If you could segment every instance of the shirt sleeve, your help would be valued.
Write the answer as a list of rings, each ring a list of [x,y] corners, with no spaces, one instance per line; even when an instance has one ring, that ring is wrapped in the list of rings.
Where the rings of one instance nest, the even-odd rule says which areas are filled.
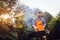
[[[46,21],[42,16],[42,20],[44,28],[45,28],[46,24]]]
[[[36,19],[35,17],[32,21],[32,25],[36,30],[36,24],[35,26]]]

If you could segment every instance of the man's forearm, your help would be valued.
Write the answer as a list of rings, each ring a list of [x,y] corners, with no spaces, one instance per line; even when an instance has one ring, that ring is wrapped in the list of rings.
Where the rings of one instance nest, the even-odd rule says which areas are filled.
[[[44,24],[43,26],[45,29],[46,24]]]
[[[33,25],[34,29],[36,29],[36,27],[37,26]]]

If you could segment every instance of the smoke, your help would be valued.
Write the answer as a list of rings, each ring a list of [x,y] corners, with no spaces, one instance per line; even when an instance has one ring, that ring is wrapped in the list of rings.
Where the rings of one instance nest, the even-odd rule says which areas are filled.
[[[28,30],[33,30],[32,27],[32,21],[34,17],[35,19],[35,14],[37,7],[36,9],[32,9],[20,2],[20,0],[16,0],[16,6],[15,4],[14,9],[19,11],[23,10],[24,12],[24,16],[23,20],[24,26],[25,24],[28,28]]]

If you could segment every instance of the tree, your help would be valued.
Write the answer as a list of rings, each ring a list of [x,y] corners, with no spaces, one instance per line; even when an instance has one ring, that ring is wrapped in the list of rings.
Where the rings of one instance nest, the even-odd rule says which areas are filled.
[[[54,39],[52,40],[59,39],[60,39],[60,11],[56,18],[50,21],[49,24],[50,28],[51,28],[49,36],[49,40]]]
[[[17,0],[0,0],[1,1],[5,2],[9,7],[11,7],[15,5],[17,3],[15,1]]]
[[[50,20],[51,22],[51,19],[54,17],[48,12],[44,12],[43,15],[45,17],[47,24]]]
[[[3,17],[1,20],[1,16],[0,18],[0,40],[16,40],[17,39],[16,34],[14,31],[13,26],[14,25],[4,23],[8,20],[3,21]],[[9,14],[10,12],[10,10],[8,10],[9,8],[6,2],[4,1],[6,0],[0,0],[0,16],[2,15],[5,14]]]
[[[51,30],[53,30],[55,24],[56,18],[52,18],[52,19],[48,24],[48,28]]]

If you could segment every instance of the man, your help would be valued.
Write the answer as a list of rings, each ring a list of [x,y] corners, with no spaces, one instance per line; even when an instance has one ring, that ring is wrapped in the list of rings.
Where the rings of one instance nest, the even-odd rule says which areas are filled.
[[[36,12],[35,16],[36,14],[36,18],[33,19],[33,24],[32,22],[35,32],[31,33],[29,36],[29,38],[36,37],[36,40],[39,40],[40,37],[40,40],[46,40],[46,35],[45,30],[46,22],[44,18],[43,16],[42,18],[42,12],[43,11],[40,10],[36,11]]]

